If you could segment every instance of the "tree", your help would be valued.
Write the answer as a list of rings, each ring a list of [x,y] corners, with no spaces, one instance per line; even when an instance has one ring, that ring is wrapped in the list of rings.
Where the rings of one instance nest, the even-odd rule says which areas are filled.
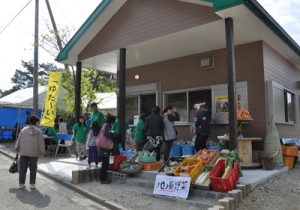
[[[22,61],[22,65],[24,69],[25,70],[16,69],[15,73],[11,79],[11,82],[15,84],[13,87],[14,90],[25,89],[23,88],[33,87],[33,61],[29,61],[29,62]],[[48,76],[50,72],[54,71],[58,71],[58,69],[54,64],[48,63],[43,63],[39,65],[38,78],[40,86],[41,85],[46,85],[48,82]]]

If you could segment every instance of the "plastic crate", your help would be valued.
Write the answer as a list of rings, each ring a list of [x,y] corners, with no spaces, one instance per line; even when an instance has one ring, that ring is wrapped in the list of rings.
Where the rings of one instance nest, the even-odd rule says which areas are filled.
[[[153,163],[141,163],[142,165],[143,170],[145,171],[149,171],[158,170],[162,167],[163,163],[161,161],[157,161]]]
[[[211,184],[214,191],[221,192],[227,192],[233,190],[240,176],[239,168],[239,164],[237,163],[234,164],[232,169],[228,177],[223,179],[224,178],[221,178],[225,171],[225,161],[223,160],[219,160],[210,173],[209,177],[211,181]]]
[[[192,145],[181,145],[182,152],[182,156],[188,157],[192,157],[195,153],[195,147]]]
[[[110,170],[118,171],[119,166],[122,162],[126,160],[126,156],[122,155],[116,155],[114,158],[114,162],[113,164],[109,164],[108,167],[109,171]]]
[[[195,158],[187,158],[175,169],[174,174],[176,176],[189,176],[191,179],[191,183],[194,180],[197,175],[201,170],[203,166],[202,160]],[[180,172],[181,167],[184,166],[193,166],[191,165],[196,165],[192,171],[188,174]]]
[[[207,170],[210,171],[214,168],[213,167],[212,165],[207,165],[205,166],[204,166],[200,172],[195,178],[192,183],[192,186],[195,188],[203,190],[210,190],[211,188],[211,184],[207,185],[208,186],[204,185],[199,185],[194,182],[198,179],[197,178],[201,175],[201,173]],[[209,180],[209,177],[208,178]]]
[[[192,157],[194,158],[198,158],[202,160],[204,165],[206,165],[210,163],[212,161],[213,161],[217,154],[216,150],[210,150],[202,149],[204,150],[200,150]]]
[[[156,157],[152,156],[148,156],[146,157],[140,157],[138,160],[138,162],[143,163],[152,163],[156,162]]]
[[[222,149],[222,146],[207,146],[206,148],[209,150],[216,150],[217,153],[220,153]]]
[[[170,157],[159,170],[159,173],[163,173],[170,176],[174,176],[174,172],[177,167],[177,165],[173,172],[168,173],[164,171],[167,166],[168,168],[171,161],[175,161],[179,162],[179,165],[183,162],[185,158],[183,157]]]

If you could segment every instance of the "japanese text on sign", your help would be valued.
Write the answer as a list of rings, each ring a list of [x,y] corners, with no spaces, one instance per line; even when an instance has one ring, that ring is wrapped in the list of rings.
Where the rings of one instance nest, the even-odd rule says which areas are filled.
[[[181,177],[167,176],[157,175],[156,178],[154,189],[153,193],[163,195],[176,197],[187,198],[189,193],[190,185],[190,177]]]
[[[45,107],[41,123],[42,126],[53,127],[56,113],[55,111],[56,101],[57,96],[59,93],[59,89],[61,77],[61,73],[59,72],[51,72],[49,75],[48,87],[46,96],[45,101]]]

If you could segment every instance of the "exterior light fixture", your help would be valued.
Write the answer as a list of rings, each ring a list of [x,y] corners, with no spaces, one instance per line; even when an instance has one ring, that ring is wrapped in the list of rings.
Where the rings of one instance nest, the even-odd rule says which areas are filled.
[[[140,75],[138,74],[137,74],[133,77],[137,80],[139,80],[140,79]]]

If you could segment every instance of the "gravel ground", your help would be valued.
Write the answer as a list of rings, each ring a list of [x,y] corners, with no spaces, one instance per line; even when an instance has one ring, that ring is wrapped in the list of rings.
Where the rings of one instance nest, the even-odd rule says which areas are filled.
[[[237,210],[247,209],[246,210],[250,209],[271,210],[282,210],[286,209],[293,210],[300,210],[300,201],[299,203],[300,195],[300,164],[299,161],[295,168],[282,175],[273,178],[267,182],[259,186],[252,191],[243,201]]]
[[[284,210],[282,209],[300,210],[300,204],[299,200],[300,196],[300,164],[298,160],[298,163],[294,169],[289,171],[284,174],[274,178],[254,189],[243,201],[239,206],[238,210],[258,209],[263,210]],[[206,209],[208,208],[203,208],[190,204],[185,204],[178,199],[170,199],[167,197],[155,197],[152,193],[152,189],[146,189],[142,187],[134,186],[129,186],[126,184],[121,184],[118,182],[114,182],[110,185],[101,185],[95,181],[87,183],[78,184],[78,186],[102,197],[112,202],[124,207],[124,209],[142,209],[146,210],[149,209],[166,210],[168,209],[177,210],[187,209],[185,210],[202,209]],[[210,204],[216,202],[217,205],[217,200],[199,197],[198,199],[202,199],[204,203]],[[0,142],[1,145],[6,146],[8,150],[14,151],[12,143]]]

